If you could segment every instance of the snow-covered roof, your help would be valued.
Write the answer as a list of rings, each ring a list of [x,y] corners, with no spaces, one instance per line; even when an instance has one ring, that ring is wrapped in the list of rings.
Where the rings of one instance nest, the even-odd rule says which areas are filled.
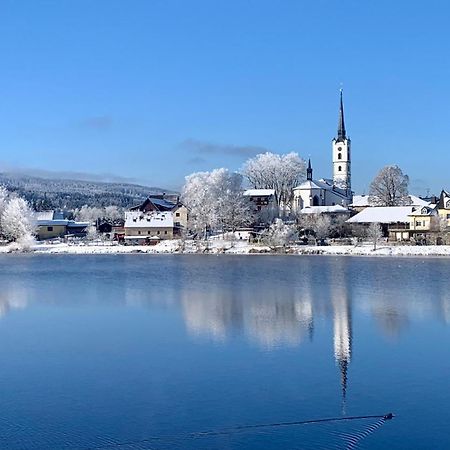
[[[409,216],[413,210],[413,206],[400,206],[398,207],[374,207],[366,208],[351,218],[346,221],[349,223],[386,223],[409,222]]]
[[[325,179],[319,180],[307,180],[298,186],[293,189],[296,190],[301,190],[320,189],[328,191],[332,191],[333,193],[342,197],[346,198],[345,191],[336,186],[332,184],[331,180]]]
[[[155,228],[168,227],[170,228],[174,226],[173,214],[170,212],[154,212],[144,213],[140,211],[130,211],[125,213],[125,228]]]
[[[36,222],[38,227],[39,226],[59,226],[76,227],[85,228],[83,227],[87,227],[91,224],[88,222],[77,222],[72,220],[64,219],[38,219]]]
[[[36,220],[53,220],[53,216],[54,212],[53,210],[48,210],[50,211],[44,211],[36,212],[35,215]]]
[[[370,196],[362,194],[364,195],[354,195],[353,198],[352,202],[350,206],[353,207],[365,207],[370,206],[369,201],[369,197]]]
[[[353,198],[352,204],[349,206],[354,207],[367,207],[372,206],[369,200],[369,195],[363,195],[365,194],[361,195],[354,195]],[[431,204],[430,203],[414,195],[409,195],[411,201],[410,204],[412,206],[428,206]]]
[[[245,196],[254,197],[259,197],[270,196],[275,195],[275,190],[273,189],[249,189],[245,191],[244,191],[243,195]]]
[[[302,214],[311,214],[332,213],[349,213],[348,209],[340,205],[335,205],[331,206],[312,206],[303,208],[301,211]]]

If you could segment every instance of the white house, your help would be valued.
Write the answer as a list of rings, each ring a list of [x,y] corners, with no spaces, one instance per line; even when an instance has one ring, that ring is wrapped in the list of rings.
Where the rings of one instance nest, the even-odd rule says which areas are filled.
[[[125,213],[125,223],[124,227],[125,233],[125,241],[148,242],[156,242],[160,240],[173,239],[174,235],[174,220],[173,213],[169,211],[165,212],[157,212],[153,211],[147,212],[138,211],[129,211]]]

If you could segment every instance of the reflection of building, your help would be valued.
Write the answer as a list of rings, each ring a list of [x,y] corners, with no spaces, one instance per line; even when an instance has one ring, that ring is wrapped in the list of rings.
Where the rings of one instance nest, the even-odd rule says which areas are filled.
[[[341,373],[342,403],[343,412],[345,413],[345,409],[348,379],[348,368],[352,355],[352,321],[351,304],[346,285],[345,279],[339,278],[337,274],[331,285],[332,285],[331,298],[333,307],[334,345],[334,356]]]

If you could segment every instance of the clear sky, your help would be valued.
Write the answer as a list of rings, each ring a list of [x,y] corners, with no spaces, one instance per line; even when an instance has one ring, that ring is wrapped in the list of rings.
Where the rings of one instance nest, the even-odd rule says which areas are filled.
[[[264,148],[276,152],[297,151],[302,157],[312,157],[315,178],[331,176],[331,138],[336,134],[339,86],[343,83],[347,130],[352,140],[353,186],[358,193],[365,191],[378,169],[387,164],[397,164],[411,177],[411,191],[420,194],[450,186],[450,140],[450,3],[446,1],[338,0],[253,1],[239,0],[1,0],[0,5],[0,168],[22,167],[47,170],[113,174],[148,184],[171,188],[181,187],[185,174],[224,166],[238,170],[246,159]]]

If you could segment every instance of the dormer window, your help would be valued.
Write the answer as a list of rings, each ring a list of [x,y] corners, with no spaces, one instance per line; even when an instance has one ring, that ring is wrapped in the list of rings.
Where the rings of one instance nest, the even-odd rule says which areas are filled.
[[[425,208],[422,209],[422,213],[423,215],[427,214],[427,209]]]
[[[448,209],[450,209],[450,200],[447,200],[445,204],[445,208]]]

